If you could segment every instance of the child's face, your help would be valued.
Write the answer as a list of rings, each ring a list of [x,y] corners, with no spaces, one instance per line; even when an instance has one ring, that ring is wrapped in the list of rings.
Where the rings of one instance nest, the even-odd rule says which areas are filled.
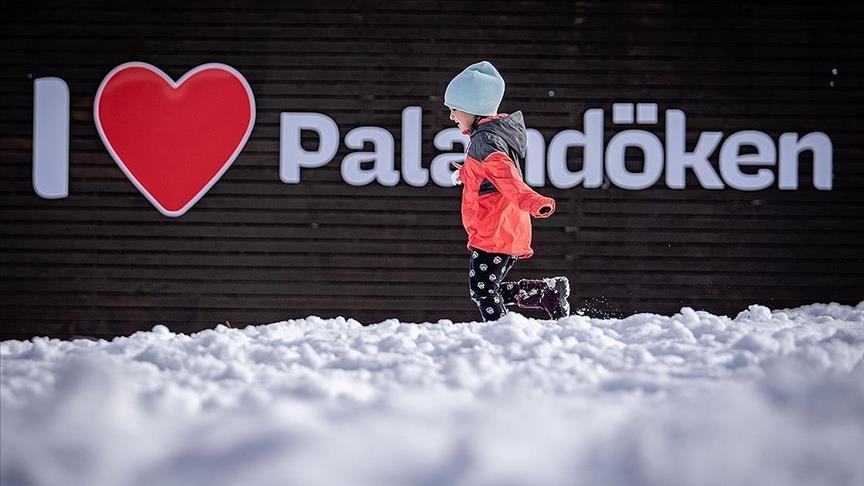
[[[464,132],[471,129],[474,119],[474,115],[455,109],[451,108],[450,113],[450,120],[455,122],[460,130]]]

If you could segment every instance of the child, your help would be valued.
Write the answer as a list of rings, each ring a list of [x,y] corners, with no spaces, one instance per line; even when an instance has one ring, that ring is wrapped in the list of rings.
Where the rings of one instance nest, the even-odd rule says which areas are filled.
[[[505,276],[518,259],[528,258],[533,255],[531,217],[548,218],[556,209],[555,201],[537,193],[524,183],[520,167],[525,158],[527,139],[522,113],[518,111],[510,115],[497,113],[505,88],[505,83],[496,68],[489,62],[483,61],[470,66],[452,80],[446,89],[444,103],[451,110],[450,117],[470,139],[464,165],[458,167],[453,176],[454,184],[463,184],[461,211],[463,224],[468,234],[470,296],[477,305],[484,321],[496,320],[506,314],[508,305],[544,309],[553,320],[569,315],[569,283],[565,277],[504,283]]]

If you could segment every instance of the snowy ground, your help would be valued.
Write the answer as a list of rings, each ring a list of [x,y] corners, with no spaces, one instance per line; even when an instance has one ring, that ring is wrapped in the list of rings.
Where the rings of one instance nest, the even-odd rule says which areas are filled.
[[[406,324],[391,320],[365,328],[353,320],[310,318],[242,329],[221,327],[191,335],[174,334],[163,326],[112,341],[9,340],[0,344],[0,482],[4,485],[307,485],[688,485],[864,485],[864,301],[854,308],[835,304],[776,311],[754,305],[733,319],[687,309],[671,317],[641,314],[618,320],[596,320],[574,316],[556,322],[528,319],[514,313],[495,323]]]

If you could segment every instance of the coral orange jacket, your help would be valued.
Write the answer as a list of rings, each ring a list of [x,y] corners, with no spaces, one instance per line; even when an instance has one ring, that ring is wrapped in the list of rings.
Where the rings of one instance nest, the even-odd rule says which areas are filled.
[[[511,115],[501,115],[480,120],[476,128],[472,131],[465,162],[460,171],[460,178],[463,183],[461,210],[463,225],[468,233],[468,249],[478,249],[492,253],[501,253],[522,258],[528,258],[533,255],[531,217],[549,217],[555,210],[555,200],[538,194],[523,181],[521,165],[525,158],[527,143],[526,131],[521,112],[516,112]]]

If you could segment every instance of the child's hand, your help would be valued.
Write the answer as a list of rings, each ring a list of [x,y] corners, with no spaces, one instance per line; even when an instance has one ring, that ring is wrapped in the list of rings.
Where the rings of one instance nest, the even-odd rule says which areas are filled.
[[[450,165],[456,169],[453,173],[451,173],[450,179],[454,186],[461,185],[462,181],[460,175],[461,169],[461,165],[454,162]]]

